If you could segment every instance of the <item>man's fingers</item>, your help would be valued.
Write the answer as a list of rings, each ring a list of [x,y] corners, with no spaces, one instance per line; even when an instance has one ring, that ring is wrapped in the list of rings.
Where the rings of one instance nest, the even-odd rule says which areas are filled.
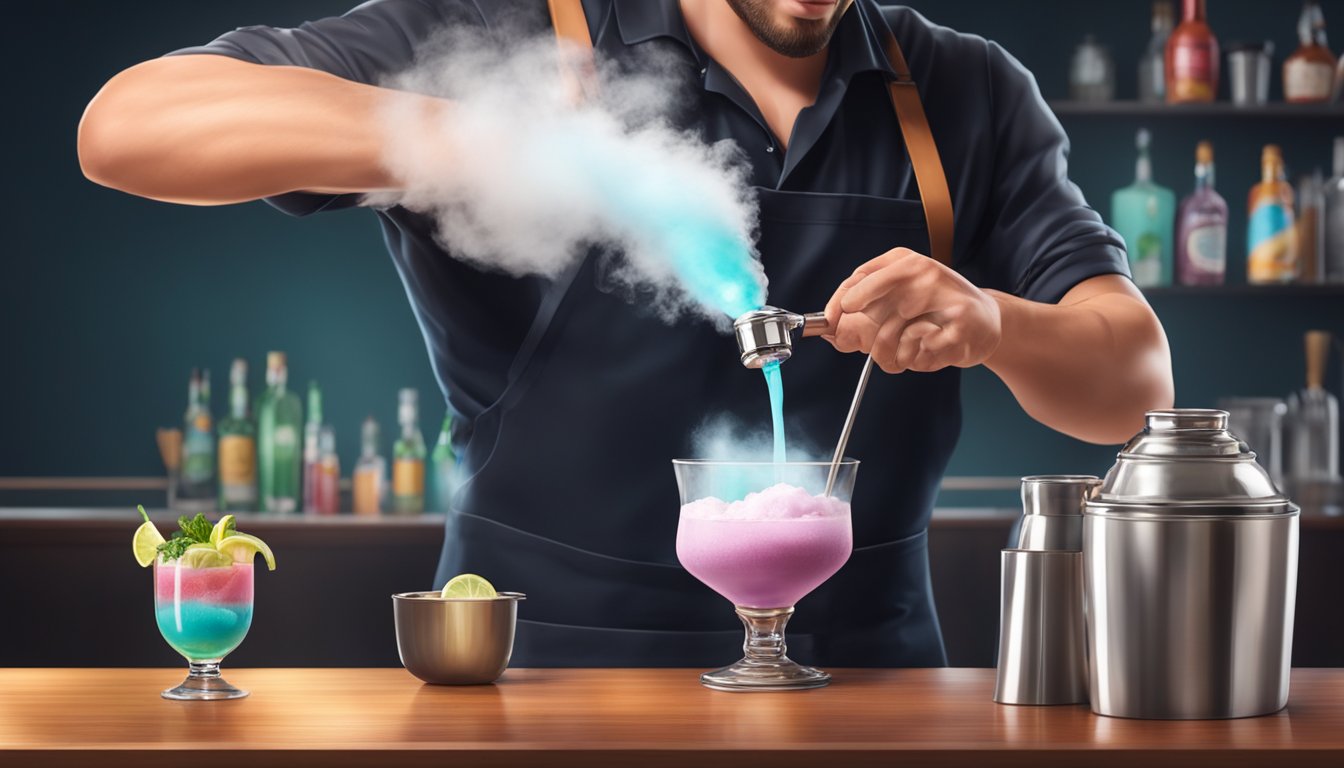
[[[841,307],[843,298],[850,288],[861,280],[863,276],[855,274],[844,280],[833,294],[825,307],[824,312],[829,330],[823,337],[833,339],[843,311]]]
[[[938,333],[941,328],[927,319],[917,319],[907,323],[895,351],[895,366],[903,370],[912,370],[927,340]]]
[[[923,372],[935,371],[963,361],[966,357],[966,345],[962,328],[958,324],[939,328],[923,337],[919,348],[906,364],[908,369]]]
[[[882,269],[867,275],[850,287],[841,298],[841,308],[845,313],[862,311],[879,300],[894,304],[895,310],[903,317],[910,319],[924,313],[930,305],[933,291],[937,285],[940,265],[910,251],[911,257],[897,260]]]
[[[871,352],[874,361],[885,372],[889,374],[896,374],[902,372],[905,368],[898,363],[899,356],[898,352],[906,322],[898,318],[893,318],[880,328],[875,337]]]
[[[872,349],[873,342],[879,331],[879,324],[864,314],[843,314],[829,336],[831,341],[838,351],[847,353]]]

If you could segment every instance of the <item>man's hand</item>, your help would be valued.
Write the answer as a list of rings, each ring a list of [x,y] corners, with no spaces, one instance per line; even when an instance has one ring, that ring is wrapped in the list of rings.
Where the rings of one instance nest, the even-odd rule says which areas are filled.
[[[966,368],[983,363],[997,350],[1002,332],[999,303],[953,270],[928,257],[905,248],[896,248],[862,265],[840,285],[826,306],[825,313],[831,332],[822,336],[842,352],[868,352],[887,374],[905,371],[934,371],[951,366]]]

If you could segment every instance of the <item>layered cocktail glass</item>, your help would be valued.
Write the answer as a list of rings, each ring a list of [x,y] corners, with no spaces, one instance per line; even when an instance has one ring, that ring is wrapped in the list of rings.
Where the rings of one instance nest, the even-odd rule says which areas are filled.
[[[251,562],[212,567],[191,567],[178,560],[165,562],[161,557],[154,565],[156,623],[165,640],[189,662],[189,674],[183,683],[162,693],[164,698],[179,700],[211,700],[240,698],[249,694],[223,681],[219,671],[220,662],[241,643],[250,626],[253,612],[253,566]]]
[[[720,690],[790,690],[820,687],[829,683],[830,674],[792,661],[786,655],[785,628],[797,601],[826,581],[847,561],[854,547],[849,506],[859,462],[847,459],[834,468],[825,462],[754,463],[674,460],[682,506],[677,537],[677,558],[690,573],[733,603],[746,631],[743,660],[701,676],[702,684]]]

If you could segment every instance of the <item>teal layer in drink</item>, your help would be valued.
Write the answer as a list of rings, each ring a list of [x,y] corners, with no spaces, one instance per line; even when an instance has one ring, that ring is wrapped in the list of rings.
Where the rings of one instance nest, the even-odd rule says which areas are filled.
[[[156,619],[161,634],[172,647],[189,660],[214,660],[223,658],[241,643],[250,626],[252,615],[252,604],[227,604],[184,600],[180,605],[180,621],[173,603],[159,605],[156,610]]]

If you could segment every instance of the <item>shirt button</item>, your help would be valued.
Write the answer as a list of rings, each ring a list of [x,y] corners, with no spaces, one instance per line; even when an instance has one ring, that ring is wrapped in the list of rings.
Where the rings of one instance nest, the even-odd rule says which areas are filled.
[[[766,148],[766,152],[769,153],[773,153],[776,149],[772,146],[767,146]]]
[[[701,68],[700,73],[701,76],[705,76],[707,72],[707,68]]]

